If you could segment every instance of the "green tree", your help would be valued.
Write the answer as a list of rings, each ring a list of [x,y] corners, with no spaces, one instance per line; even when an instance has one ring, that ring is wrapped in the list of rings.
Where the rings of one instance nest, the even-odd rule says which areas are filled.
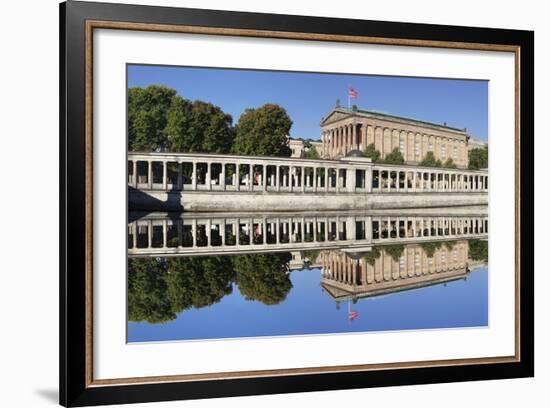
[[[174,101],[172,108],[168,114],[166,132],[169,142],[170,151],[179,152],[193,152],[226,153],[230,152],[234,137],[234,131],[232,127],[232,117],[224,112],[218,107],[212,104],[200,101],[191,101],[181,99]]]
[[[162,86],[153,85],[146,88],[135,87],[128,90],[128,150],[133,151],[154,151],[160,149],[165,149],[175,152],[206,152],[229,153],[234,137],[234,131],[231,116],[223,112],[220,108],[209,103],[198,101],[192,102],[177,95],[175,90]]]
[[[176,91],[164,86],[153,85],[146,88],[135,87],[128,90],[128,149],[131,151],[153,151],[166,146],[166,137],[164,132],[167,121],[167,114],[171,107],[172,100],[176,95]]]
[[[166,279],[167,273],[166,262],[152,259],[128,259],[128,319],[131,321],[146,321],[150,323],[160,323],[175,319],[176,315],[172,309],[170,301],[166,295],[167,289]]]
[[[469,169],[475,170],[484,169],[488,168],[488,148],[487,146],[484,148],[476,148],[469,150],[468,154],[469,158]]]
[[[402,164],[404,163],[404,159],[402,154],[399,148],[394,148],[391,153],[390,153],[384,158],[383,162],[389,164]]]
[[[320,159],[320,157],[319,153],[315,147],[309,141],[305,141],[307,142],[304,142],[304,151],[302,155],[304,158],[313,159]]]
[[[420,163],[421,166],[428,167],[442,167],[442,164],[440,160],[436,159],[434,154],[432,151],[428,151],[426,155],[422,161]]]
[[[455,168],[457,167],[452,158],[449,158],[443,163],[443,167],[448,168],[456,169]]]
[[[235,129],[235,138],[232,149],[232,153],[246,155],[273,156],[290,157],[291,151],[288,145],[288,137],[292,124],[292,122],[285,109],[278,105],[274,104],[267,104],[255,109],[247,109],[240,117]]]
[[[469,258],[475,261],[483,261],[488,262],[488,241],[475,239],[468,241],[469,247]]]
[[[364,151],[365,156],[371,159],[373,161],[371,162],[376,162],[379,160],[380,156],[380,152],[375,148],[375,145],[376,144],[372,143],[367,145]]]
[[[243,296],[249,300],[256,300],[268,305],[278,304],[284,300],[292,287],[288,274],[288,263],[291,258],[290,253],[283,253],[281,254],[252,254],[236,256],[232,258],[234,268],[236,272],[236,280],[240,291]]]

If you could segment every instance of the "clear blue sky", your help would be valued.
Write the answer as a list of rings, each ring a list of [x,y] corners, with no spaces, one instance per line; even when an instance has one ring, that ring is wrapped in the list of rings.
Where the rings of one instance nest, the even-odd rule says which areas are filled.
[[[277,103],[285,108],[293,121],[291,137],[319,139],[320,132],[319,121],[334,107],[336,99],[340,99],[343,106],[347,106],[347,90],[350,85],[360,93],[358,99],[351,101],[361,109],[373,110],[438,123],[446,122],[450,126],[467,129],[472,136],[486,141],[488,132],[488,81],[455,80],[359,75],[306,73],[208,68],[198,68],[134,65],[128,65],[128,86],[164,85],[176,89],[180,96],[193,100],[197,99],[213,103],[231,115],[235,124],[245,108],[258,107],[266,103]]]

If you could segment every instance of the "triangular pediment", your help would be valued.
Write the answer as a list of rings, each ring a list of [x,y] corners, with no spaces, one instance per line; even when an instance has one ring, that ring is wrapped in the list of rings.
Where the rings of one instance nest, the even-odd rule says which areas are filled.
[[[321,125],[322,126],[332,123],[337,122],[343,119],[350,117],[352,115],[349,113],[344,112],[334,109],[336,110],[333,110],[322,120]]]

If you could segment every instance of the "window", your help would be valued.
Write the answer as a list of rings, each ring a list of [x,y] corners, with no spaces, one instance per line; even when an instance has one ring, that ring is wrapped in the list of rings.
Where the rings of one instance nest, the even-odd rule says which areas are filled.
[[[420,156],[420,144],[419,142],[415,142],[415,156],[418,157]]]
[[[401,153],[404,154],[405,148],[405,143],[404,138],[402,138],[400,139],[399,148]]]
[[[446,145],[442,145],[441,152],[441,158],[444,159],[446,158]]]
[[[453,147],[453,151],[452,155],[453,159],[455,159],[456,161],[457,155],[457,147],[455,147],[457,146]]]
[[[429,143],[428,148],[429,151],[433,151],[433,144],[431,143]]]

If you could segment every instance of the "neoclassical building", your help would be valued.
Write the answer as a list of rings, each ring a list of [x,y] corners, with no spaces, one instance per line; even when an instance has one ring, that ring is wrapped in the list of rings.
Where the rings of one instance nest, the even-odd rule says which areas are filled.
[[[468,141],[470,137],[466,130],[429,122],[372,111],[362,110],[354,106],[350,109],[340,107],[338,102],[336,106],[321,122],[321,135],[322,145],[320,153],[323,158],[336,159],[344,156],[352,150],[364,150],[366,146],[373,143],[383,158],[395,148],[400,150],[407,164],[417,164],[422,161],[428,152],[432,151],[436,158],[444,162],[450,157],[458,168],[468,168]]]

